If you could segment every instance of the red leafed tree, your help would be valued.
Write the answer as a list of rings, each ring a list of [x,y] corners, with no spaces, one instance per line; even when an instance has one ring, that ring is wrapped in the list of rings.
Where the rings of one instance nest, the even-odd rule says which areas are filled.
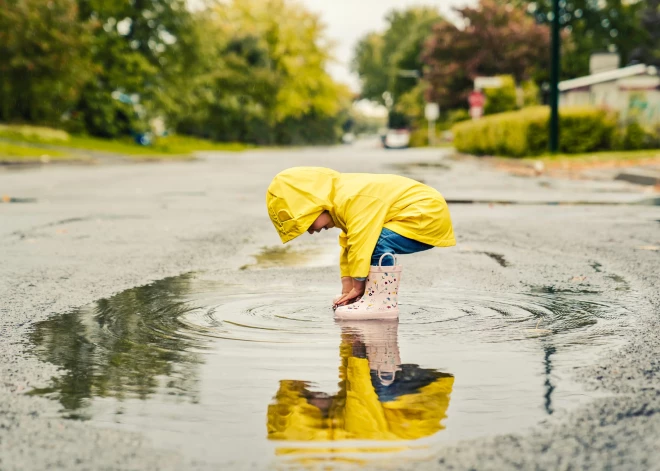
[[[467,105],[467,96],[472,88],[474,77],[481,76],[512,75],[518,81],[531,78],[549,69],[550,49],[550,32],[547,26],[536,24],[533,18],[529,17],[524,10],[513,6],[500,0],[482,0],[478,6],[456,9],[459,16],[458,26],[448,22],[441,22],[436,25],[423,50],[422,59],[425,65],[425,78],[431,86],[427,88],[427,98],[449,108]]]

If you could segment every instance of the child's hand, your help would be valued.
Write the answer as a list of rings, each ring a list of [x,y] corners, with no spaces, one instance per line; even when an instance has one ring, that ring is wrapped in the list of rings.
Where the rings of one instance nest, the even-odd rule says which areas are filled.
[[[363,295],[365,291],[366,281],[361,281],[352,279],[352,287],[350,291],[342,296],[335,304],[334,308],[350,304],[356,301]],[[342,283],[343,285],[343,278]]]
[[[342,288],[342,295],[348,294],[353,288],[353,278],[351,277],[343,277],[341,278]]]
[[[336,309],[336,304],[343,296],[347,294],[352,290],[353,286],[353,279],[350,277],[341,277],[342,288],[341,293],[333,298],[332,303],[333,309]]]

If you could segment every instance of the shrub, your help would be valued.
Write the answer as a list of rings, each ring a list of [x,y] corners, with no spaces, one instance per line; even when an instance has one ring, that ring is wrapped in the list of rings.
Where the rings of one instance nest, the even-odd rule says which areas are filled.
[[[493,115],[474,121],[459,123],[452,128],[456,150],[481,155],[487,154],[519,157],[544,153],[548,147],[549,107],[538,106],[526,108],[522,110]],[[571,107],[560,109],[560,152],[565,153],[579,153],[611,149],[616,126],[616,117],[608,111],[591,107]]]
[[[635,121],[633,121],[626,126],[623,135],[623,142],[622,142],[624,150],[639,150],[645,147],[646,134],[644,130],[640,124]]]
[[[428,138],[428,128],[418,127],[413,129],[410,135],[409,147],[426,147],[429,145]]]
[[[534,80],[526,80],[521,83],[521,87],[523,95],[523,102],[525,107],[532,106],[536,106],[540,104],[539,95],[540,97],[540,90],[538,86]]]
[[[517,93],[514,78],[509,75],[504,75],[499,77],[502,82],[501,87],[495,88],[488,88],[484,90],[486,101],[484,110],[484,114],[488,115],[510,111],[517,109]]]

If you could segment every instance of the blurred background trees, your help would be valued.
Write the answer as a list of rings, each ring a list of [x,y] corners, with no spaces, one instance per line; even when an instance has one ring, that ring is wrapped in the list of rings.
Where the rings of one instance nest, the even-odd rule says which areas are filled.
[[[47,2],[40,0],[2,0],[0,4],[0,120],[46,123],[56,123],[64,112],[75,106],[80,97],[81,88],[92,78],[91,67],[92,28],[90,23],[78,21],[78,6],[75,0],[54,0]]]
[[[621,63],[625,65],[635,58],[633,53],[638,46],[644,42],[647,34],[640,20],[642,12],[647,2],[643,0],[560,0],[560,23],[564,31],[570,36],[572,47],[563,54],[562,69],[562,78],[573,78],[589,74],[589,56],[595,52],[617,52],[621,58]],[[552,0],[517,0],[516,3],[525,9],[539,24],[549,24],[552,19]]]
[[[324,39],[324,27],[319,18],[296,3],[283,0],[238,0],[213,4],[200,11],[190,11],[182,0],[0,0],[0,120],[65,127],[70,131],[110,138],[145,132],[153,118],[164,119],[171,130],[221,141],[238,141],[262,144],[293,144],[337,141],[351,98],[349,89],[333,81],[325,69],[333,46]]]
[[[294,0],[241,0],[211,1],[192,11],[185,0],[0,0],[0,122],[44,124],[78,133],[112,138],[143,133],[158,119],[169,131],[221,141],[235,141],[259,144],[335,143],[348,123],[364,122],[367,130],[376,125],[357,118],[352,108],[353,93],[326,73],[334,48],[319,17]],[[389,12],[383,30],[367,33],[355,46],[351,67],[362,83],[359,98],[387,106],[390,126],[414,127],[423,122],[424,105],[430,100],[441,105],[441,124],[466,119],[467,99],[477,76],[503,76],[506,87],[488,91],[486,115],[537,104],[549,73],[549,30],[551,0],[482,0],[470,7],[459,8],[449,20],[432,7],[416,6]],[[562,80],[588,74],[591,53],[607,51],[619,53],[622,65],[638,62],[660,65],[660,0],[560,0],[563,41]]]
[[[511,75],[517,83],[531,79],[541,79],[546,77],[549,66],[549,50],[550,34],[547,26],[539,25],[520,8],[495,0],[482,0],[478,6],[461,8],[457,10],[462,28],[446,21],[437,24],[427,42],[423,54],[423,62],[427,65],[425,78],[430,84],[427,94],[429,99],[447,107],[458,107],[467,102],[467,95],[473,88],[473,79],[478,76]]]

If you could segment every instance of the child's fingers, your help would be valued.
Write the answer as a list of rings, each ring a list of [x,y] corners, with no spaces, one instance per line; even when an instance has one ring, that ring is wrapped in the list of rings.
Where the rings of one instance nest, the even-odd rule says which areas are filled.
[[[333,308],[335,309],[338,307],[347,305],[352,303],[358,300],[359,296],[352,296],[354,297],[349,297],[345,299],[341,299],[335,304]]]

